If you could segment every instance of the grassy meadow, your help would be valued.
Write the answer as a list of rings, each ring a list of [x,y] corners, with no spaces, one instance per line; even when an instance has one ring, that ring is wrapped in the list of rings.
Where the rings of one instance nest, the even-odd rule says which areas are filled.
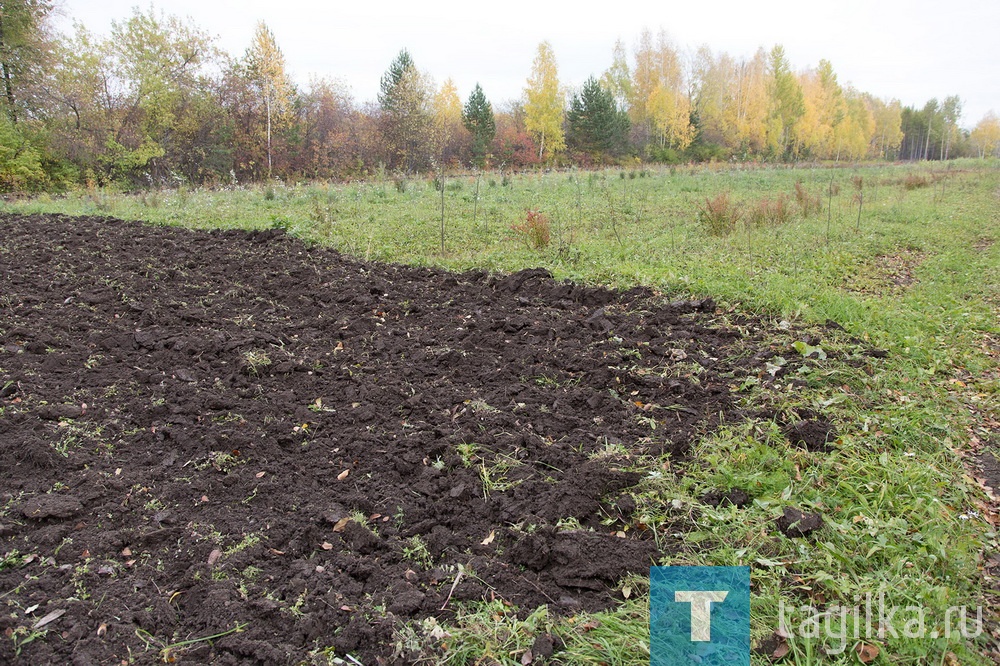
[[[810,409],[832,418],[840,435],[837,449],[826,454],[791,447],[774,420],[758,418],[724,427],[702,442],[683,471],[662,460],[627,461],[646,475],[637,498],[644,525],[665,527],[683,516],[695,529],[669,536],[684,545],[666,563],[753,566],[753,639],[774,638],[770,654],[752,658],[762,665],[779,652],[790,664],[989,664],[999,636],[997,581],[984,583],[984,564],[999,551],[997,504],[974,479],[968,466],[984,448],[1000,449],[1000,162],[958,161],[943,165],[759,168],[729,165],[447,176],[442,191],[435,179],[386,177],[363,183],[247,186],[215,190],[185,189],[134,193],[95,190],[2,202],[0,212],[102,215],[199,228],[283,228],[293,235],[371,260],[508,271],[541,265],[559,277],[620,287],[643,283],[672,296],[712,296],[732,316],[751,311],[770,323],[776,354],[789,357],[805,334],[821,336],[822,355],[812,354],[797,377],[734,386],[748,412]],[[595,616],[555,617],[542,608],[526,616],[498,602],[464,608],[455,624],[440,626],[430,620],[398,632],[399,645],[425,651],[428,663],[521,664],[537,633],[546,629],[564,642],[563,664],[637,664],[649,660],[647,580],[623,580],[621,607]],[[825,526],[808,539],[787,539],[773,525],[789,504],[823,514]],[[895,613],[895,635],[857,628],[853,608],[880,594]],[[709,488],[746,488],[755,500],[745,508],[707,506],[698,500]],[[808,606],[852,608],[816,638],[803,629]],[[970,638],[944,631],[948,608],[969,607]],[[983,635],[972,636],[978,606],[984,607]],[[346,663],[317,646],[317,663]],[[787,635],[773,637],[784,606]],[[864,356],[873,347],[888,351],[884,359]]]

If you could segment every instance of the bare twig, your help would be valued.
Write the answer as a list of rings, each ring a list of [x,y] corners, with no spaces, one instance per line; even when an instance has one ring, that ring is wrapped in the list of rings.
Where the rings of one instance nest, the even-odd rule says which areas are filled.
[[[458,575],[457,573],[455,580],[452,585],[445,601],[440,610],[445,610],[455,590],[463,577],[465,573],[465,568],[461,565],[459,565]]]

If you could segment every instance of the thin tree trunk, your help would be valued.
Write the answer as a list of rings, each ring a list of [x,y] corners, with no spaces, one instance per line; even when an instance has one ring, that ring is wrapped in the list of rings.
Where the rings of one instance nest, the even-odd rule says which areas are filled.
[[[268,178],[270,181],[272,174],[272,139],[271,110],[271,105],[270,94],[266,94],[265,99],[267,118],[267,149],[268,171]]]
[[[441,196],[441,214],[440,237],[440,243],[442,256],[445,252],[445,180],[443,164],[439,172],[439,181]]]
[[[5,91],[8,107],[8,114],[12,123],[17,123],[17,118],[15,100],[9,65],[5,57],[2,63],[2,73],[4,81]],[[5,37],[2,12],[0,10],[0,54],[5,50]]]
[[[924,150],[923,155],[923,160],[925,161],[929,159],[929,146],[931,131],[932,122],[929,119]]]
[[[477,169],[476,187],[475,191],[474,204],[474,211],[473,226],[475,227],[477,219],[479,196],[481,173]]]

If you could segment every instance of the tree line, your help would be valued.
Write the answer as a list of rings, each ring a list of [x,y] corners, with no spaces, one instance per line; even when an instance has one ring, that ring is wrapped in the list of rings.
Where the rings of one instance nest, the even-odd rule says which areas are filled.
[[[539,45],[521,98],[494,106],[479,83],[464,97],[450,78],[438,85],[403,49],[387,67],[376,102],[358,103],[344,86],[328,78],[312,78],[304,88],[292,82],[275,35],[261,22],[245,52],[236,56],[223,52],[205,31],[180,18],[137,8],[101,38],[77,23],[71,35],[56,34],[51,25],[52,0],[1,0],[0,5],[0,189],[28,191],[116,183],[129,187],[235,183],[268,179],[342,179],[367,177],[378,172],[414,173],[443,168],[519,169],[542,164],[599,165],[641,161],[934,159],[996,155],[1000,149],[1000,121],[991,112],[970,132],[960,128],[961,100],[954,96],[915,109],[840,84],[830,62],[795,72],[780,45],[741,59],[703,47],[689,58],[663,33],[642,32],[629,52],[622,40],[615,45],[609,68],[570,91],[560,79],[556,55],[547,41]]]

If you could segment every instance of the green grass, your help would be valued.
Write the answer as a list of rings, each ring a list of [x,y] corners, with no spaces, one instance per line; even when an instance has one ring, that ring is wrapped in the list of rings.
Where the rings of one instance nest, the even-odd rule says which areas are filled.
[[[962,460],[974,436],[984,441],[995,435],[988,421],[998,410],[997,338],[1000,334],[1000,164],[970,161],[947,165],[844,168],[760,169],[698,167],[656,171],[554,172],[515,177],[506,188],[497,175],[484,175],[477,203],[474,178],[450,178],[445,189],[445,252],[440,250],[440,195],[429,180],[411,181],[401,192],[391,181],[342,185],[277,185],[220,191],[168,191],[142,195],[93,192],[4,203],[0,211],[106,215],[200,228],[282,228],[310,242],[323,243],[366,259],[507,271],[542,265],[559,277],[615,286],[649,285],[670,294],[712,295],[726,311],[759,313],[773,323],[771,335],[789,359],[796,336],[777,325],[782,320],[822,336],[827,359],[809,358],[800,377],[807,385],[735,386],[750,411],[808,408],[832,417],[842,437],[837,451],[826,455],[792,448],[767,418],[726,425],[697,446],[697,455],[681,477],[659,471],[660,460],[639,469],[650,474],[636,492],[642,523],[677,549],[663,564],[750,564],[753,568],[753,631],[755,639],[769,636],[778,626],[778,612],[812,604],[853,606],[867,594],[884,594],[887,605],[925,607],[928,632],[942,623],[948,607],[986,605],[978,568],[999,546],[996,532],[985,518],[984,493],[965,475]],[[562,618],[540,611],[524,616],[496,603],[464,607],[451,625],[417,624],[400,633],[400,643],[423,650],[429,662],[518,664],[538,633],[557,635],[566,645],[564,664],[635,664],[648,657],[646,593],[640,581],[625,584],[631,597],[613,612]],[[724,192],[743,211],[786,193],[794,209],[796,181],[823,206],[784,224],[748,226],[744,215],[729,234],[710,234],[699,220],[706,201]],[[941,664],[952,651],[961,664],[988,664],[985,639],[899,637],[870,640],[882,649],[876,664]],[[811,539],[788,539],[775,532],[774,521],[788,504],[822,512],[827,525]],[[826,655],[818,641],[793,636],[786,664],[855,664],[853,637],[843,653]],[[549,246],[534,250],[510,228],[525,223],[528,210],[539,210],[552,222]],[[697,500],[707,489],[745,487],[756,500],[745,509],[707,507]],[[864,204],[859,224],[853,176],[864,179]],[[889,357],[875,361],[861,353],[870,346],[888,349]],[[927,178],[928,187],[906,189],[907,177]],[[844,326],[846,333],[819,328],[828,318]],[[681,517],[686,531],[669,533]],[[829,198],[831,178],[840,192]]]

